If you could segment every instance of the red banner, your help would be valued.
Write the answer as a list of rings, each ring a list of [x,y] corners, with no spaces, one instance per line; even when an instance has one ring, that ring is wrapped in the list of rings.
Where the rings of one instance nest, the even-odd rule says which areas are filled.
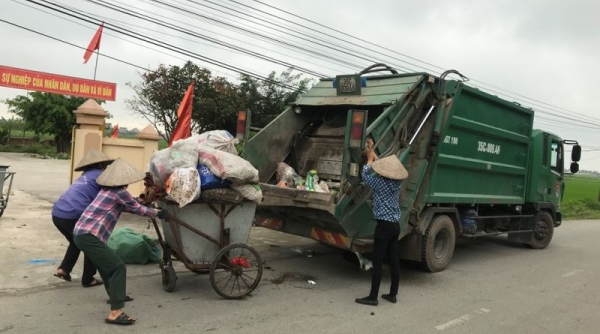
[[[0,65],[0,86],[52,93],[97,99],[115,101],[116,97],[116,84],[112,83],[85,79],[27,70],[3,66]]]

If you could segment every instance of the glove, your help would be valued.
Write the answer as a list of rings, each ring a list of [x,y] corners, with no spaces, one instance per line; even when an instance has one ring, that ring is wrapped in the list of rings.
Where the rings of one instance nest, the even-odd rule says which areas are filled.
[[[170,213],[166,210],[163,209],[158,212],[157,217],[161,219],[165,219],[165,220],[170,218],[171,217]]]

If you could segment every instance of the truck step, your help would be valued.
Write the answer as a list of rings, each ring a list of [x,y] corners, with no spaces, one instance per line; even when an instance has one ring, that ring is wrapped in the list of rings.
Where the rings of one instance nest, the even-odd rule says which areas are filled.
[[[525,233],[528,233],[534,231],[532,230],[521,230],[517,231],[499,232],[488,233],[486,232],[478,232],[474,234],[463,234],[460,236],[467,238],[472,238],[472,239],[485,236],[491,236],[505,234]]]

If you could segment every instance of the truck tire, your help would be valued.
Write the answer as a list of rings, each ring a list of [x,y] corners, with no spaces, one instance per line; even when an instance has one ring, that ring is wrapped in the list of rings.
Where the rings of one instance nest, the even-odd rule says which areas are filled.
[[[543,211],[539,211],[535,216],[534,220],[534,224],[531,242],[527,244],[530,248],[535,249],[543,249],[547,247],[550,243],[552,239],[553,235],[554,227],[554,221],[552,217],[549,212]]]
[[[421,266],[424,271],[435,272],[443,271],[448,265],[453,255],[456,237],[454,225],[450,217],[446,215],[437,215],[429,225],[422,239],[422,251]]]

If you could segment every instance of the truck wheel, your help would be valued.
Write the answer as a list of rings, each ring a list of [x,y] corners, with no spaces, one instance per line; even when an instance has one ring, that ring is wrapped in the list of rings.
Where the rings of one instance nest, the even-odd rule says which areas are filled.
[[[533,249],[542,249],[547,247],[551,241],[553,236],[554,226],[554,221],[552,217],[548,212],[544,211],[539,211],[535,216],[533,232],[532,236],[531,241],[528,246]]]
[[[438,272],[444,270],[448,265],[453,255],[456,237],[455,232],[454,225],[450,217],[446,215],[439,215],[434,218],[427,229],[422,240],[422,254],[421,265],[424,270],[431,272]]]

